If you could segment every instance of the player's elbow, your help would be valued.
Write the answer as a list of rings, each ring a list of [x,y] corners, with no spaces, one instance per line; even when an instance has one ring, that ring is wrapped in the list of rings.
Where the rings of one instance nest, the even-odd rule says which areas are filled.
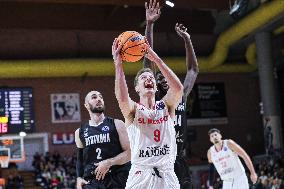
[[[176,86],[175,87],[175,92],[180,95],[181,95],[182,97],[184,88],[181,82],[178,82]]]
[[[130,161],[131,161],[131,152],[130,148],[128,148],[124,150],[125,155],[124,158],[124,163],[126,163]]]
[[[193,70],[196,75],[200,74],[199,73],[199,69],[197,65],[196,67],[193,67]]]
[[[182,84],[180,82],[180,86],[179,84],[175,90],[176,95],[177,94],[179,100],[183,95],[184,88]]]
[[[130,147],[127,151],[127,157],[126,158],[127,162],[131,160],[131,152]]]

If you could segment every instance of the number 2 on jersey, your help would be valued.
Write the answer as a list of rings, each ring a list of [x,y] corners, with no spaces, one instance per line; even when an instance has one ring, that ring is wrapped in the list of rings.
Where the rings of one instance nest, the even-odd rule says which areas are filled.
[[[161,141],[160,140],[160,130],[156,129],[155,131],[154,129],[154,140],[157,142]]]
[[[101,149],[100,148],[96,148],[97,157],[98,161],[100,159],[102,159],[101,154]]]

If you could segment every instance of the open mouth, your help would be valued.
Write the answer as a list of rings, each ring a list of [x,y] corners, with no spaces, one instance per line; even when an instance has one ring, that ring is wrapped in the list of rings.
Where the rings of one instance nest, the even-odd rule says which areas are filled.
[[[145,82],[144,84],[145,88],[149,89],[153,89],[154,88],[154,84],[151,82]]]
[[[103,104],[101,103],[97,103],[96,106],[103,106]]]

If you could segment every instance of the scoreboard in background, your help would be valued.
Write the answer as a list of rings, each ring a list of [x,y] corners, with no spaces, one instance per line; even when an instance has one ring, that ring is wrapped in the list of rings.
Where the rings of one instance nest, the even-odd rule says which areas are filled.
[[[18,133],[22,131],[30,133],[34,131],[34,120],[33,99],[32,88],[0,88],[0,134],[9,133]]]

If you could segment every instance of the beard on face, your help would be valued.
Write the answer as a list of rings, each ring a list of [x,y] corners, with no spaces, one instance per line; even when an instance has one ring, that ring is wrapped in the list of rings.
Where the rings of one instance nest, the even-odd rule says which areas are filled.
[[[94,113],[103,113],[105,109],[105,107],[104,106],[100,107],[94,107],[90,104],[89,104],[91,112]]]

